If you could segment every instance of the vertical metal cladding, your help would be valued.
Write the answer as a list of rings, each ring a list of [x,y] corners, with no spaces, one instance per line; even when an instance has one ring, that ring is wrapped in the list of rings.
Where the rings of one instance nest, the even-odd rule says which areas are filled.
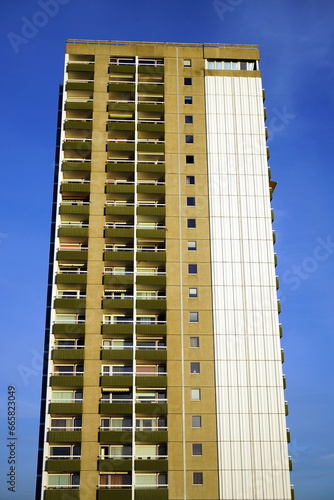
[[[220,499],[291,499],[287,452],[283,390],[272,233],[261,79],[230,76],[205,76],[211,254],[216,387]]]

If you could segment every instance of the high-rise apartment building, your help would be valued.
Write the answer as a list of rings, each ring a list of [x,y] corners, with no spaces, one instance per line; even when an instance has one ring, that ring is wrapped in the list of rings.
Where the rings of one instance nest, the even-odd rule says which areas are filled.
[[[283,375],[270,198],[276,184],[270,181],[261,77],[258,66],[259,54],[257,46],[78,41],[67,42],[63,90],[61,94],[49,289],[49,312],[47,321],[37,500],[286,500],[291,499]]]

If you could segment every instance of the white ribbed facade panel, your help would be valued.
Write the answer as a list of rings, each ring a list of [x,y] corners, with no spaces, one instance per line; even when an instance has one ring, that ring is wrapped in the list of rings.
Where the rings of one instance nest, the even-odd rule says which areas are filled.
[[[220,500],[287,500],[291,498],[287,449],[280,345],[270,201],[261,78],[205,76],[208,170],[214,336]]]

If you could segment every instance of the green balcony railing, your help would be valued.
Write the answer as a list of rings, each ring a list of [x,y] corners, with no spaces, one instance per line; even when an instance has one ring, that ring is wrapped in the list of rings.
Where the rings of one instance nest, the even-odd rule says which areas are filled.
[[[117,160],[110,162],[107,163],[106,167],[106,171],[109,172],[134,172],[135,167],[134,163],[130,161],[126,162],[117,162]]]
[[[80,471],[81,461],[78,459],[63,459],[59,460],[55,459],[50,459],[46,461],[46,471],[49,472],[76,472]]]
[[[80,489],[67,488],[63,487],[64,488],[54,489],[47,489],[44,494],[43,500],[64,500],[66,497],[66,500],[79,500],[80,496]]]
[[[91,169],[91,162],[87,160],[73,161],[68,160],[67,162],[66,160],[62,162],[62,171],[90,171]]]
[[[73,119],[73,120],[70,119],[65,121],[64,126],[65,130],[71,129],[90,130],[92,129],[92,120],[77,120]]]
[[[107,205],[105,208],[105,215],[133,215],[134,213],[134,206],[116,205]]]
[[[74,283],[79,284],[86,284],[87,282],[87,274],[78,274],[74,273],[72,274],[57,274],[56,277],[56,284],[70,284]]]
[[[54,307],[57,308],[63,308],[80,309],[84,309],[86,306],[86,299],[82,298],[83,299],[77,298],[56,298],[54,302]]]
[[[61,204],[60,206],[59,213],[62,214],[89,214],[89,208],[90,208],[88,204],[82,205],[84,204]]]
[[[133,353],[132,349],[103,349],[101,352],[101,359],[104,360],[132,360],[133,358]]]
[[[131,401],[127,403],[100,403],[100,414],[107,415],[131,415],[132,413],[132,403]],[[162,413],[163,416],[166,413]]]
[[[110,251],[106,250],[105,252],[104,250],[104,260],[106,261],[110,260],[111,261],[117,260],[115,261],[129,261],[133,262],[134,255],[134,251]]]
[[[71,403],[71,402],[67,403],[53,402],[51,402],[49,406],[49,413],[51,414],[66,415],[78,415],[82,414],[83,410],[83,406],[82,403],[76,402]]]
[[[63,431],[57,430],[59,431],[48,431],[47,436],[47,441],[49,442],[60,443],[75,443],[80,442],[82,438],[82,434],[81,430],[76,430],[78,431],[73,430]]]
[[[103,299],[102,304],[103,309],[124,309],[124,308],[128,309],[132,309],[133,307],[133,299]],[[115,252],[108,252],[111,253],[117,253]],[[119,252],[122,253],[124,252]]]
[[[83,387],[83,376],[58,375],[52,375],[50,378],[50,383],[51,387],[68,387],[79,388]]]
[[[65,104],[65,110],[85,109],[86,110],[93,110],[93,102],[92,100],[90,101],[67,101]]]
[[[117,431],[107,430],[109,431],[100,431],[99,434],[99,442],[106,443],[118,443],[131,442],[132,440],[132,432],[130,431],[121,430]]]
[[[57,349],[57,348],[52,350],[52,360],[83,360],[85,357],[85,350],[83,349]]]

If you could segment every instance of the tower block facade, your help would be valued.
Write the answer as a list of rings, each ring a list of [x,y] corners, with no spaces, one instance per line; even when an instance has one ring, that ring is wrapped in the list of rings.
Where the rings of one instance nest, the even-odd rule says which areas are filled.
[[[270,181],[263,100],[258,48],[254,46],[82,41],[70,40],[66,46],[64,78],[60,101],[56,174],[42,401],[37,500],[291,500],[282,358],[270,198],[276,183]]]

